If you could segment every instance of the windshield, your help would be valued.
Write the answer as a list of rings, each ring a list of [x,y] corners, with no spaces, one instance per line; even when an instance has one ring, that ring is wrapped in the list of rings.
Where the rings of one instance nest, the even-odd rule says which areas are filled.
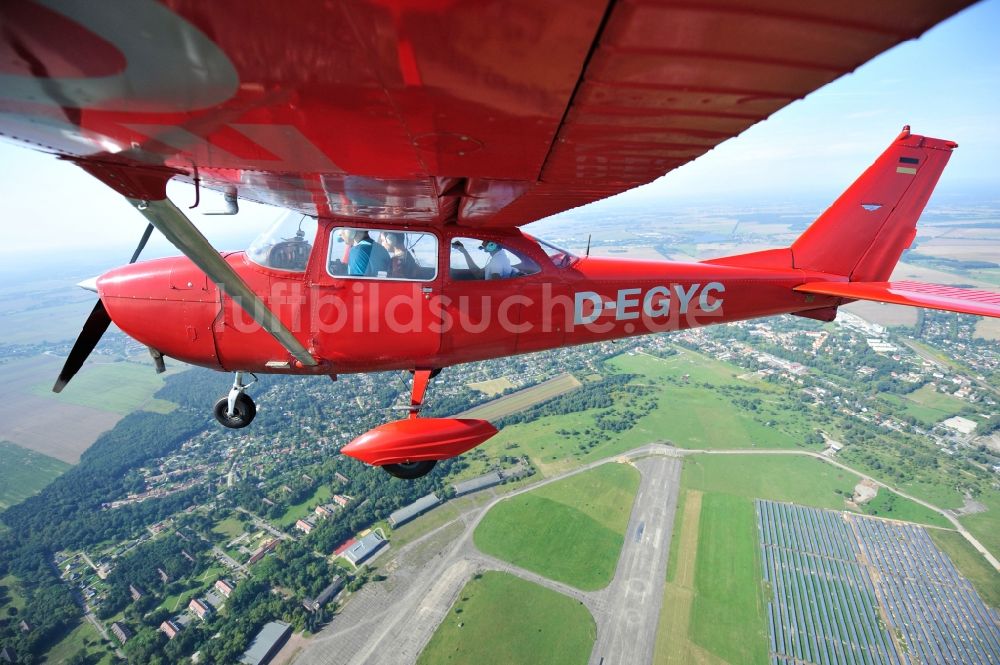
[[[528,236],[538,244],[556,267],[564,268],[572,264],[578,257],[570,252],[532,236]]]
[[[269,229],[256,238],[246,250],[247,257],[256,264],[272,269],[296,272],[305,272],[318,226],[316,219],[297,213],[288,213],[281,218]]]

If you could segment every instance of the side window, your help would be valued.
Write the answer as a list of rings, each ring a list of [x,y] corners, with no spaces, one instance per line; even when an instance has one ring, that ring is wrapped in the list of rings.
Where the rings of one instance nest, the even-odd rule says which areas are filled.
[[[328,271],[331,276],[360,277],[385,280],[430,281],[437,275],[437,237],[430,233],[395,230],[380,230],[346,227],[332,228],[329,248]]]
[[[458,280],[508,279],[538,273],[541,269],[532,259],[495,241],[462,237],[452,238],[449,265],[451,279]]]

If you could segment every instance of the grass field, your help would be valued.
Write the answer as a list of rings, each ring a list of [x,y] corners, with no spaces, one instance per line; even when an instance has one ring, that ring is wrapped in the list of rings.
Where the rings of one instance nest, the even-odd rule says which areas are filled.
[[[69,662],[71,658],[83,650],[92,655],[92,659],[86,662],[102,665],[113,663],[117,660],[95,628],[88,621],[81,621],[74,629],[52,647],[45,655],[45,663],[55,665]],[[100,658],[95,657],[99,654]]]
[[[765,448],[796,448],[812,425],[798,413],[779,404],[786,389],[759,382],[752,383],[736,378],[743,370],[682,349],[677,355],[662,359],[645,354],[619,355],[606,363],[609,368],[639,375],[633,382],[654,388],[658,403],[658,407],[641,416],[632,428],[621,432],[604,432],[602,443],[592,448],[583,447],[577,438],[560,434],[559,430],[580,431],[595,427],[595,410],[540,418],[534,422],[509,426],[481,448],[493,458],[509,454],[527,454],[544,475],[551,476],[587,462],[607,457],[653,441],[669,441],[681,447],[714,449]],[[713,388],[736,385],[761,402],[758,412],[747,411]],[[627,408],[623,402],[614,408]]]
[[[330,486],[325,484],[317,487],[311,496],[301,503],[291,505],[281,517],[275,520],[281,527],[286,528],[292,526],[299,519],[306,517],[311,514],[313,509],[317,503],[324,503],[328,502],[332,494]]]
[[[522,410],[539,403],[570,391],[582,385],[573,375],[566,373],[520,391],[515,392],[464,412],[455,417],[468,418],[478,418],[488,420],[495,420]]]
[[[558,593],[504,573],[488,571],[469,582],[417,661],[419,665],[471,664],[482,665],[567,665],[587,662],[596,637],[596,624],[586,608],[580,603]]]
[[[1000,574],[972,546],[962,535],[954,531],[930,529],[926,531],[940,550],[945,553],[964,576],[968,578],[984,601],[996,609],[1000,609]]]
[[[844,498],[851,496],[860,477],[815,458],[783,455],[726,455],[707,454],[686,458],[684,468],[684,485],[707,492],[725,493],[750,499],[757,498],[796,503],[813,507],[846,510]],[[863,507],[862,513],[949,528],[950,523],[941,515],[880,487],[879,497]]]
[[[476,390],[490,396],[499,394],[504,391],[516,387],[507,377],[501,377],[495,379],[467,384],[469,388]]]
[[[987,511],[961,517],[960,522],[995,556],[1000,557],[1000,492],[994,491],[985,491],[976,499],[987,506]]]
[[[12,360],[0,364],[0,438],[71,464],[78,462],[80,454],[103,432],[113,427],[122,416],[117,413],[83,406],[34,394],[33,389],[42,380],[49,380],[49,387],[62,366],[62,359],[47,354]]]
[[[746,388],[748,383],[735,377],[745,372],[741,369],[683,349],[676,355],[666,358],[659,358],[643,354],[618,356],[607,363],[617,369],[653,379],[668,378],[682,381],[681,385],[669,384],[660,387],[659,408],[642,417],[633,429],[621,435],[621,441],[636,445],[658,440],[668,440],[681,448],[792,448],[802,439],[788,432],[788,427],[767,426],[762,414],[767,413],[766,420],[779,420],[776,408],[768,414],[767,404],[776,400],[778,390],[767,384],[755,384],[751,387],[764,406],[760,415],[743,409],[711,388],[738,385]]]
[[[989,340],[1000,340],[1000,319],[984,317],[976,324],[975,331],[976,336]]]
[[[243,523],[235,517],[227,517],[216,524],[212,529],[213,532],[223,537],[228,542],[243,534],[245,530]]]
[[[685,458],[657,640],[655,664],[678,663],[735,664],[765,662],[767,653],[764,591],[761,576],[753,501],[754,497],[830,509],[845,510],[845,496],[850,496],[858,476],[813,458],[783,455],[702,454]],[[993,597],[1000,593],[994,570],[954,531],[929,529],[934,540],[944,542],[959,569],[979,586],[993,585]],[[940,526],[950,525],[942,516],[882,488],[878,497],[864,508],[866,513]]]
[[[5,587],[7,600],[6,604],[0,606],[0,611],[4,612],[1,616],[7,616],[6,612],[8,607],[14,607],[19,611],[24,609],[26,601],[21,591],[20,582],[14,575],[8,575],[0,579],[0,586]]]
[[[150,409],[160,413],[168,412],[177,406],[163,400],[154,400],[153,394],[163,386],[165,374],[157,375],[150,366],[125,361],[106,363],[93,362],[87,365],[58,396],[51,392],[51,381],[46,380],[33,386],[32,393],[50,399],[125,415],[150,405]]]
[[[70,468],[69,464],[34,451],[23,448],[7,442],[0,441],[0,511],[21,501],[39,491],[54,479]]]
[[[902,396],[886,395],[886,398],[903,407],[906,414],[915,417],[925,425],[931,426],[958,413],[969,404],[950,395],[938,392],[932,385],[925,385],[915,391]]]
[[[698,553],[702,493],[696,490],[689,490],[680,492],[671,541],[670,557],[662,607],[657,630],[653,664],[658,665],[686,665],[690,663],[713,665],[725,662],[692,641],[690,634],[691,611],[695,593],[695,569]]]
[[[639,480],[639,472],[630,465],[610,463],[501,502],[492,508],[474,532],[474,543],[482,551],[544,576],[584,590],[595,590],[607,586],[613,577]]]
[[[750,665],[766,661],[768,650],[765,631],[764,604],[754,506],[751,499],[723,494],[711,493],[703,496],[698,537],[698,556],[695,564],[694,593],[689,634],[694,642],[733,665]]]

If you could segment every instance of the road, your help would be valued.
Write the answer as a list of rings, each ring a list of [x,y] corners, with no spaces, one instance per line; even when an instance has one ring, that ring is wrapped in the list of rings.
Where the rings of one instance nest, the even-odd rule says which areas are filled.
[[[223,563],[234,571],[242,573],[244,576],[248,574],[248,572],[244,565],[240,563],[227,554],[227,553],[217,546],[213,545],[212,550],[213,554]]]
[[[239,506],[237,510],[249,516],[257,527],[266,531],[277,538],[284,540],[295,540],[290,535],[276,529],[266,521],[255,514]]]
[[[368,585],[352,598],[329,626],[313,639],[295,662],[307,665],[410,665],[415,662],[469,579],[478,572],[495,569],[513,574],[578,600],[591,612],[597,625],[597,638],[591,662],[650,663],[653,654],[681,466],[680,458],[669,447],[653,445],[641,447],[615,459],[595,462],[498,497],[482,506],[474,508],[401,549],[383,571],[388,577],[384,583]],[[614,461],[633,463],[640,470],[641,478],[616,572],[611,585],[597,592],[585,592],[525,570],[479,552],[472,541],[472,532],[486,513],[500,501]]]

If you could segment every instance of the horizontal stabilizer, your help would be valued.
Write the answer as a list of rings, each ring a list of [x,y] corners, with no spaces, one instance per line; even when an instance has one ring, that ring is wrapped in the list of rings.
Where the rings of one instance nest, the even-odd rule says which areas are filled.
[[[1000,294],[987,291],[908,281],[898,282],[817,282],[807,283],[794,288],[795,291],[855,299],[936,309],[961,313],[1000,318]]]

